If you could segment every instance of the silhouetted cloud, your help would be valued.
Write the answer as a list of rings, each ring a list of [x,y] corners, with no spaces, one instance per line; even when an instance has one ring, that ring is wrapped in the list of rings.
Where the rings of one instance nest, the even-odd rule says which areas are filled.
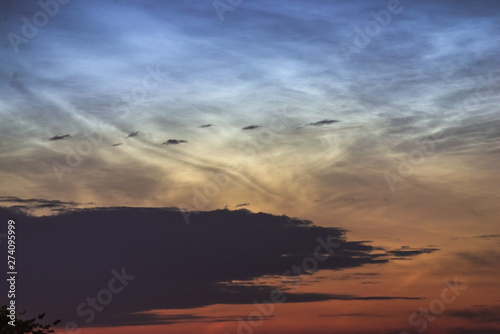
[[[47,203],[43,204],[39,204],[34,206],[36,208],[60,208],[61,206],[61,204],[55,203]]]
[[[259,128],[261,126],[255,125],[249,125],[251,126],[247,126],[243,128],[241,129],[243,130],[251,130]]]
[[[312,126],[320,126],[332,124],[340,121],[336,120],[326,120],[326,119],[314,123],[310,123],[307,125]]]
[[[476,239],[496,239],[500,238],[500,234],[486,234],[482,235],[471,236],[455,237],[450,237],[449,240],[457,240]]]
[[[66,134],[64,135],[57,135],[53,137],[52,136],[49,140],[51,141],[62,140],[66,138],[70,138],[71,137],[70,134]]]
[[[450,311],[447,316],[454,317],[463,318],[475,322],[479,323],[494,322],[500,322],[500,306],[494,306],[490,307],[486,306],[479,306],[481,307],[471,308],[460,310]]]
[[[10,202],[29,203],[33,203],[50,204],[69,205],[74,206],[78,205],[78,203],[70,201],[66,202],[66,201],[53,200],[39,199],[34,198],[28,199],[23,199],[18,197],[12,196],[0,196],[0,202]]]
[[[341,314],[343,313],[338,313],[336,314],[319,314],[318,317],[368,317],[366,316],[373,317],[378,315],[366,313],[349,313]]]
[[[350,274],[343,274],[342,276],[338,277],[336,277],[336,280],[363,280],[369,278],[376,278],[381,275],[379,274],[381,273],[354,273]]]
[[[161,144],[164,145],[175,145],[183,143],[187,143],[189,141],[184,140],[170,139]]]
[[[451,328],[446,330],[446,333],[453,334],[500,334],[500,329],[496,328],[487,327],[475,328],[477,327],[473,328],[457,327],[459,328]]]
[[[205,124],[198,127],[202,128],[206,128],[211,127],[214,125],[212,124]]]
[[[403,257],[414,256],[422,254],[428,254],[436,251],[439,249],[433,248],[423,248],[419,249],[404,249],[388,251],[388,253],[399,257]]]
[[[9,203],[8,207],[18,209],[24,212],[30,212],[37,211],[37,209],[50,209],[53,211],[65,210],[69,208],[74,208],[80,205],[79,203],[68,201],[51,200],[39,199],[31,198],[33,199],[22,199],[17,197],[11,196],[0,196],[0,203]],[[21,203],[24,205],[17,205],[14,203]]]
[[[115,143],[111,145],[114,147],[119,146],[123,144],[121,143]]]
[[[500,234],[486,234],[488,235],[483,235],[475,236],[475,238],[486,239],[500,238]]]
[[[136,131],[131,133],[125,138],[127,139],[129,138],[138,136],[140,132],[138,131]]]
[[[76,320],[82,327],[85,323],[75,313],[75,307],[85,301],[84,297],[106,287],[113,269],[125,268],[125,273],[136,277],[121,294],[119,303],[110,303],[91,325],[124,325],[137,322],[129,314],[162,309],[185,309],[217,304],[250,304],[255,300],[266,300],[276,287],[272,285],[258,285],[251,282],[255,279],[264,276],[282,276],[293,282],[308,273],[290,272],[292,266],[299,265],[316,251],[324,255],[332,251],[331,241],[341,245],[328,257],[317,265],[319,270],[338,270],[371,264],[388,262],[387,254],[381,254],[381,250],[363,242],[346,240],[343,229],[315,226],[309,221],[242,210],[234,211],[223,210],[195,213],[184,213],[174,208],[129,208],[123,207],[67,210],[56,216],[34,217],[0,207],[0,220],[13,219],[21,222],[15,230],[24,240],[16,254],[22,274],[18,278],[18,284],[23,287],[16,296],[19,303],[63,318]],[[419,297],[395,296],[362,296],[321,293],[292,293],[284,291],[283,295],[287,302],[306,302],[332,300],[375,300],[414,299]],[[185,223],[184,215],[190,215],[190,224]],[[56,302],[48,303],[54,296],[58,296]],[[232,284],[244,280],[248,284]],[[37,277],[36,284],[31,277]]]
[[[242,207],[250,205],[250,203],[243,203],[235,205],[235,207]]]
[[[110,323],[107,325],[112,325],[115,323],[122,323],[126,320],[129,325],[141,325],[146,323],[152,325],[190,323],[205,323],[228,322],[236,322],[240,319],[246,318],[249,315],[225,316],[215,317],[202,316],[190,314],[163,315],[158,312],[150,311],[152,312],[142,312],[133,314],[129,314],[125,316],[121,315],[114,316],[110,316]],[[273,316],[263,316],[261,320],[268,320],[273,318]],[[127,319],[123,318],[127,316]]]

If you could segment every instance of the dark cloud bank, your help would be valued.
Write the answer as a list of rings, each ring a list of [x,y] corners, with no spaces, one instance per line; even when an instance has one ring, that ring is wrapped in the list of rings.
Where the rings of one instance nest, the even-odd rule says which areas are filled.
[[[149,314],[131,314],[157,309],[187,309],[216,304],[247,304],[267,300],[276,286],[229,283],[233,280],[249,280],[266,275],[282,275],[294,266],[299,266],[319,246],[318,237],[326,241],[329,236],[341,245],[335,249],[335,255],[318,264],[318,269],[337,270],[387,262],[394,254],[361,241],[347,241],[342,229],[315,226],[309,221],[242,210],[235,211],[221,210],[190,215],[190,224],[186,224],[182,213],[176,208],[101,208],[64,211],[58,215],[38,217],[28,216],[15,209],[0,208],[0,219],[3,223],[12,218],[16,221],[17,267],[17,302],[20,308],[28,308],[30,312],[43,312],[63,320],[63,324],[73,321],[84,327],[87,316],[78,315],[76,309],[79,304],[86,303],[87,297],[95,298],[100,290],[108,288],[113,269],[119,272],[124,268],[127,275],[135,276],[120,293],[113,295],[113,300],[98,313],[89,326],[133,325],[176,322],[170,317],[159,317]],[[320,293],[301,293],[300,290],[284,292],[287,302],[308,302],[334,299],[347,300],[376,300],[407,299],[412,297],[370,295],[362,296]],[[200,319],[200,321],[234,321],[229,319]],[[400,256],[414,256],[418,250],[409,254],[396,254]],[[3,294],[0,302],[5,303]]]

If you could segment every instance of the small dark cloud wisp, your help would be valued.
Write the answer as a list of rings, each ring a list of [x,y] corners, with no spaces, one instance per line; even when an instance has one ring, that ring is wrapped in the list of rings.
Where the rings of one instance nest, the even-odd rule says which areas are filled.
[[[64,135],[57,135],[53,137],[52,136],[49,140],[51,141],[62,140],[66,138],[70,138],[71,137],[70,134],[66,134]]]
[[[127,139],[129,138],[138,136],[140,132],[138,131],[136,131],[131,133],[125,138]]]
[[[337,120],[325,120],[327,119],[312,123],[307,124],[310,126],[318,126],[329,125],[334,123],[341,122]]]
[[[198,127],[202,128],[206,128],[211,127],[214,125],[212,124],[205,124]]]
[[[183,143],[188,143],[188,141],[184,140],[170,139],[162,143],[162,145],[175,145]]]
[[[489,239],[500,238],[500,234],[490,234],[486,235],[480,235],[475,237],[475,238],[484,239]]]
[[[399,250],[395,250],[389,251],[386,253],[399,257],[408,257],[415,256],[423,254],[428,254],[436,251],[439,249],[433,248],[409,249],[408,246],[404,246]]]
[[[253,130],[258,128],[261,126],[255,125],[251,125],[249,126],[245,126],[247,127],[242,128],[242,130]]]

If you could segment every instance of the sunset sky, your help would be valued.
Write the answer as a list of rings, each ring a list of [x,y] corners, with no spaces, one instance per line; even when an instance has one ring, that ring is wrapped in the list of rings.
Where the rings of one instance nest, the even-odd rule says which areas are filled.
[[[83,334],[148,333],[250,333],[243,323],[254,333],[444,333],[500,333],[500,158],[500,5],[499,1],[431,0],[350,1],[306,0],[113,1],[53,0],[0,0],[0,187],[1,248],[4,255],[7,219],[14,219],[18,226],[20,308],[63,320],[58,333],[77,333],[63,328],[73,320]],[[89,296],[96,296],[124,266],[135,278],[89,323],[74,310]],[[283,274],[294,266],[301,266],[328,235],[339,247],[307,275]],[[258,324],[245,321],[274,290],[285,293],[287,302],[272,304],[273,311]],[[444,304],[439,314],[414,314],[421,309],[433,309]],[[462,288],[457,295],[441,292],[453,283]],[[8,303],[1,283],[0,304]]]

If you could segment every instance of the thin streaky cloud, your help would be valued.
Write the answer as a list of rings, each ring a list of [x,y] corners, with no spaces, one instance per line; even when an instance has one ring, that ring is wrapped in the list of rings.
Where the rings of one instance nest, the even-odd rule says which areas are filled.
[[[242,128],[242,130],[253,130],[258,128],[261,126],[255,125],[251,125],[249,126],[245,126],[247,127]]]
[[[54,136],[49,139],[51,141],[61,140],[72,137],[69,135],[71,134],[67,134],[63,135],[58,135]]]
[[[337,120],[330,120],[326,119],[316,122],[307,124],[310,126],[318,126],[329,125],[334,123],[341,122]]]
[[[168,140],[162,143],[162,145],[175,145],[183,143],[188,143],[188,141],[184,140],[172,139],[168,139]]]

